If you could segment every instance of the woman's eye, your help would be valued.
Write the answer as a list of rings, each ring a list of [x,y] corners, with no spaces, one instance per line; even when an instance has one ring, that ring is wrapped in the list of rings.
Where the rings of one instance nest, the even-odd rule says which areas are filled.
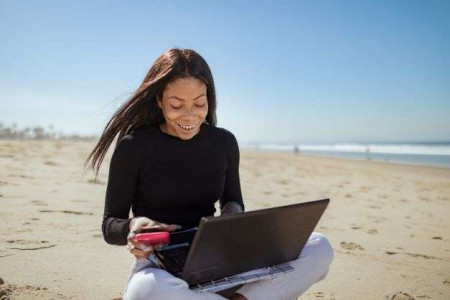
[[[171,104],[171,108],[176,109],[178,109],[182,107],[180,106],[172,106]]]
[[[196,107],[205,107],[206,104],[202,104],[204,105],[196,105]]]

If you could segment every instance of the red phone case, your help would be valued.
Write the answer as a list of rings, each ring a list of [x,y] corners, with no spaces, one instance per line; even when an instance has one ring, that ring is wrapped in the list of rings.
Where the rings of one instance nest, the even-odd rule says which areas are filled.
[[[169,244],[170,240],[170,236],[169,232],[154,232],[150,233],[144,233],[136,234],[135,239],[138,242],[148,245]]]

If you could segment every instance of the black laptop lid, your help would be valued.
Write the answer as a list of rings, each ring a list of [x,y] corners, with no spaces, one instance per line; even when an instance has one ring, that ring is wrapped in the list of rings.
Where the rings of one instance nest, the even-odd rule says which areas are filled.
[[[315,227],[329,202],[329,199],[308,202],[224,216],[202,218],[183,271],[183,279],[187,281],[189,285],[193,285],[223,278],[251,270],[265,267],[293,260],[297,258]]]

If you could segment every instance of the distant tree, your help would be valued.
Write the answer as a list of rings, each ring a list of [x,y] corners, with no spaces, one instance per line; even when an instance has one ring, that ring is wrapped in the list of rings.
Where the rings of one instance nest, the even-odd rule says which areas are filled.
[[[25,135],[25,138],[29,138],[30,136],[31,129],[30,127],[26,127],[23,131]]]
[[[46,132],[44,127],[40,126],[31,127],[27,127],[23,129],[19,129],[17,124],[13,123],[10,127],[0,122],[0,139],[26,139],[53,140],[57,139],[62,140],[94,140],[99,138],[94,135],[77,135],[79,134],[66,135],[61,132],[56,132],[52,123],[48,127],[52,132]]]
[[[39,126],[33,128],[34,136],[35,139],[44,139],[45,135],[45,131],[43,127]]]

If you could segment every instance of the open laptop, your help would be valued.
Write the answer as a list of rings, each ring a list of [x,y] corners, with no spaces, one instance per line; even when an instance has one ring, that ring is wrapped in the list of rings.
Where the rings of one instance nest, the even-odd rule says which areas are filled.
[[[277,276],[294,270],[288,262],[297,259],[328,204],[330,199],[324,199],[315,201],[215,217],[206,217],[202,218],[198,227],[171,234],[171,243],[154,252],[151,260],[172,274],[185,280],[193,290],[215,292],[224,290],[234,286]]]

